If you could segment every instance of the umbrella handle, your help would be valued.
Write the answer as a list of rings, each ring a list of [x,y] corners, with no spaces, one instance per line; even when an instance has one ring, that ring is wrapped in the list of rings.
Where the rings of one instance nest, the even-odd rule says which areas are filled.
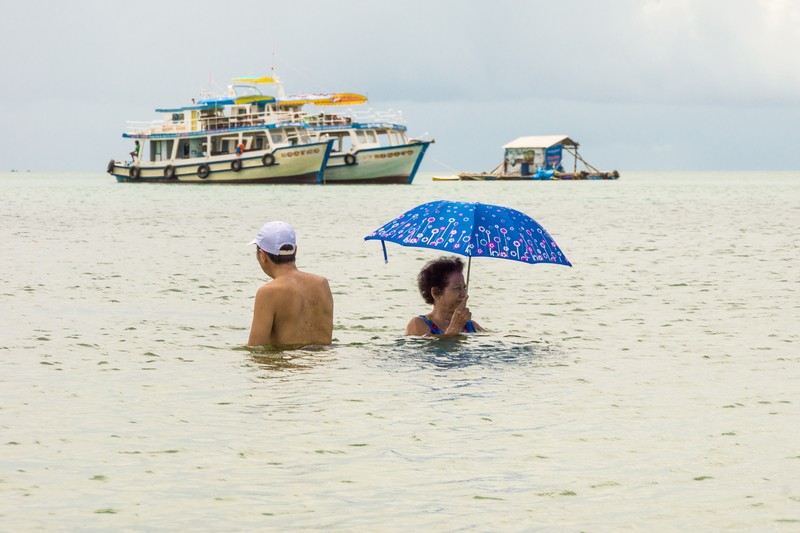
[[[381,241],[383,252],[385,263],[386,264],[388,264],[388,259],[387,252],[384,239],[383,241],[382,239]]]
[[[468,259],[468,267],[466,281],[466,285],[468,289],[469,286],[470,269],[471,265],[471,256],[469,256]]]

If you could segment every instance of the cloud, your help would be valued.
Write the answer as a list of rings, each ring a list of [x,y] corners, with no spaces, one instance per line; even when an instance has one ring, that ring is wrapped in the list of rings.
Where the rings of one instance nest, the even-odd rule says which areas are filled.
[[[606,2],[478,0],[379,2],[359,0],[285,2],[244,0],[228,5],[204,0],[176,1],[139,0],[135,5],[92,0],[55,3],[31,0],[6,5],[0,25],[0,44],[6,52],[0,58],[5,83],[0,86],[0,111],[16,125],[0,133],[0,169],[36,166],[67,170],[103,168],[108,158],[129,151],[121,136],[126,120],[152,120],[155,108],[186,104],[208,85],[208,74],[222,87],[234,76],[265,73],[274,65],[290,92],[348,91],[368,94],[371,106],[402,108],[413,133],[431,132],[438,142],[430,154],[461,168],[488,166],[496,146],[520,134],[564,133],[576,136],[587,147],[608,147],[594,160],[608,158],[608,166],[622,167],[625,163],[666,168],[747,162],[738,154],[749,149],[760,163],[795,168],[798,160],[787,147],[798,143],[795,123],[800,105],[800,3],[788,0],[610,0]],[[779,139],[770,149],[742,145],[755,126],[766,128]],[[710,138],[728,139],[715,145],[713,155],[699,149]],[[32,146],[46,145],[53,159],[43,158]],[[669,150],[650,147],[676,147],[673,159],[662,156]],[[652,160],[630,156],[652,152]],[[37,142],[19,143],[20,135]]]

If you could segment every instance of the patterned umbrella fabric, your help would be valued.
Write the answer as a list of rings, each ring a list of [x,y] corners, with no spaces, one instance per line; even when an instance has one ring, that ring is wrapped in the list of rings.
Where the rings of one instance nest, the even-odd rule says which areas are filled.
[[[430,248],[471,257],[492,257],[531,263],[547,263],[572,266],[548,232],[537,222],[526,214],[511,208],[474,202],[434,201],[413,208],[366,236],[364,240],[382,240],[384,259],[388,260],[384,241],[392,242],[405,246]]]

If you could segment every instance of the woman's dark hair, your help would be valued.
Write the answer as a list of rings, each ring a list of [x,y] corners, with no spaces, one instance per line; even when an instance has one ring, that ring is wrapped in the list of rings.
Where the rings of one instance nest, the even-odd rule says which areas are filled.
[[[282,264],[291,263],[295,262],[296,258],[296,252],[289,255],[277,255],[264,251],[264,252],[270,259],[273,263],[278,264]],[[291,250],[292,246],[288,244],[281,246],[281,250]]]
[[[460,258],[454,257],[440,257],[440,258],[430,261],[424,266],[418,275],[417,279],[419,291],[426,303],[433,305],[434,301],[431,290],[435,287],[442,291],[446,286],[450,275],[455,272],[463,273],[464,263]]]

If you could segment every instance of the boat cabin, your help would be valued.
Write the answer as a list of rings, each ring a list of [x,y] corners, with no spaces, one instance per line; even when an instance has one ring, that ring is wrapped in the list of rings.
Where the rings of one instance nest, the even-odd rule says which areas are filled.
[[[316,134],[317,139],[321,141],[327,141],[332,139],[334,141],[332,149],[333,152],[347,152],[351,150],[360,150],[402,145],[408,143],[405,132],[401,131],[381,129],[354,129],[332,130],[312,130],[312,134]]]
[[[313,142],[305,128],[292,126],[284,127],[268,127],[243,131],[228,131],[204,135],[174,138],[158,138],[149,140],[148,160],[152,162],[198,158],[218,155],[233,154],[240,143],[244,144],[245,152],[269,150]]]

